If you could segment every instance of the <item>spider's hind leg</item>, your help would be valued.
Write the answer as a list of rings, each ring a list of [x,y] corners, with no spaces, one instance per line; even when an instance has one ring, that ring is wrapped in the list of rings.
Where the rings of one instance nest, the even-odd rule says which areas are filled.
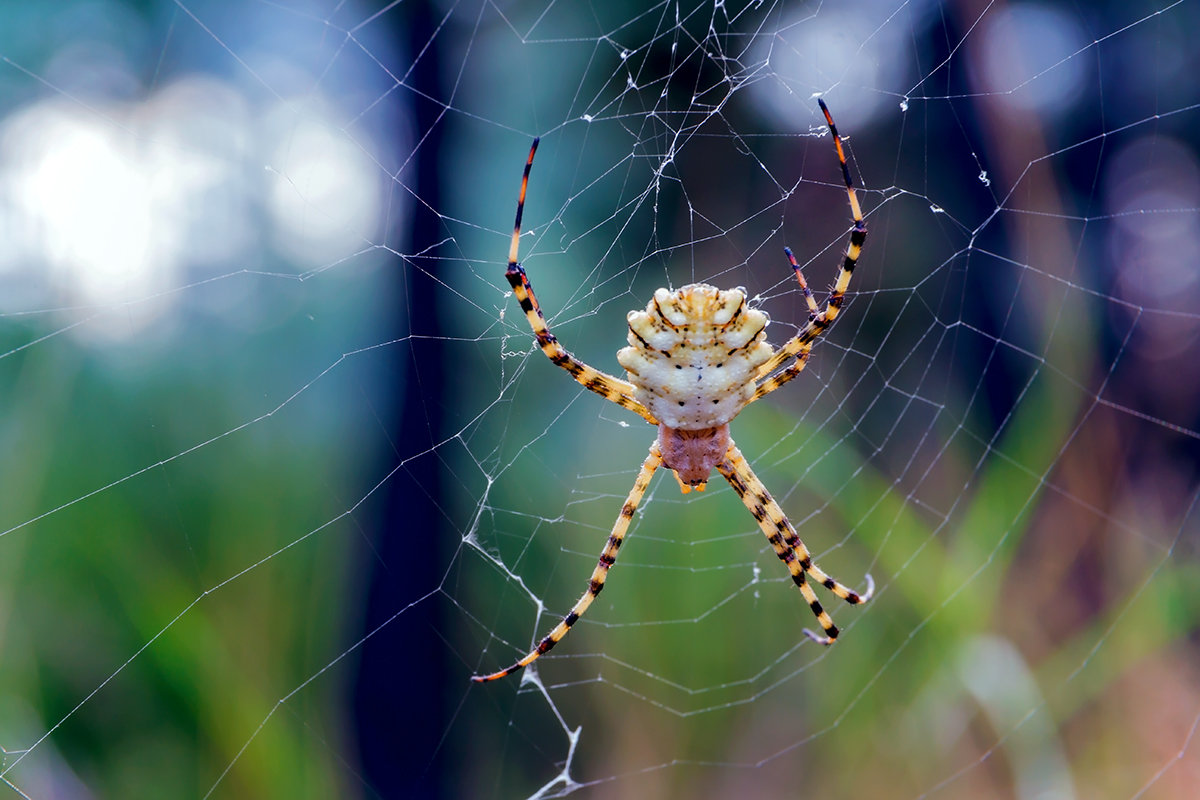
[[[530,173],[539,141],[536,137],[531,146],[523,173],[510,248],[506,277],[535,336],[539,347],[553,363],[566,371],[579,383],[589,390],[639,415],[652,424],[657,424],[657,420],[633,395],[633,385],[614,376],[591,367],[568,352],[549,329],[525,269],[518,261],[519,244],[524,205]]]
[[[805,297],[809,310],[809,320],[796,336],[781,345],[772,358],[763,365],[759,376],[761,380],[753,399],[757,400],[788,382],[803,370],[813,343],[832,323],[843,305],[853,272],[860,256],[868,232],[850,174],[841,139],[828,108],[822,99],[817,101],[825,117],[834,142],[848,197],[853,225],[840,269],[824,308],[819,311],[799,265],[790,249],[784,248]],[[797,360],[786,369],[776,372],[793,358]]]

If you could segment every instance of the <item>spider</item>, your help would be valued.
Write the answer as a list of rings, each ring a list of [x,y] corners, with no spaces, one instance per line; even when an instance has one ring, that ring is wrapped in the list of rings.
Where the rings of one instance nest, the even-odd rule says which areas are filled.
[[[728,481],[761,528],[820,624],[823,636],[806,629],[802,632],[818,643],[830,646],[840,633],[809,583],[809,577],[851,605],[866,603],[874,593],[874,580],[866,574],[867,590],[860,595],[827,574],[814,561],[789,520],[752,469],[729,435],[729,423],[744,407],[786,384],[804,369],[814,342],[837,317],[867,234],[838,131],[825,102],[817,100],[834,141],[854,222],[840,270],[823,309],[819,307],[790,248],[784,248],[809,309],[808,322],[776,351],[765,340],[766,312],[748,307],[744,288],[722,290],[704,283],[689,284],[675,291],[659,287],[644,310],[627,314],[629,346],[617,352],[617,360],[627,373],[627,381],[597,370],[572,356],[550,332],[528,277],[517,257],[525,195],[538,140],[534,138],[523,172],[506,276],[543,352],[584,387],[637,414],[659,429],[591,576],[587,590],[560,623],[525,656],[500,672],[473,676],[472,681],[485,682],[505,677],[529,665],[561,641],[601,592],[637,508],[658,466],[671,469],[683,493],[704,490],[712,468]]]

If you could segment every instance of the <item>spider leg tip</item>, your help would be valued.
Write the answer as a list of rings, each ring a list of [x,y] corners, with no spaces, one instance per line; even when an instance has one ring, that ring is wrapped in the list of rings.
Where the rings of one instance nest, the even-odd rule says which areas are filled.
[[[494,673],[470,676],[470,681],[473,683],[484,683],[493,681],[505,677],[516,670],[506,669]]]
[[[819,644],[826,646],[832,645],[836,639],[835,637],[820,635],[809,629],[806,628],[801,631],[809,638]]]

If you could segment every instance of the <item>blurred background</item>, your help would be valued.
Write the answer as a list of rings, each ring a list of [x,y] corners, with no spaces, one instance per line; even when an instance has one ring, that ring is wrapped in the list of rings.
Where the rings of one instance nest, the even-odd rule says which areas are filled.
[[[0,795],[19,797],[776,797],[1187,798],[1200,786],[1200,359],[1200,52],[1190,40],[1200,21],[1195,0],[1111,3],[856,0],[852,2],[263,2],[69,2],[0,4]],[[579,597],[655,432],[637,418],[583,390],[538,352],[503,274],[521,168],[533,135],[543,137],[529,189],[521,256],[555,333],[576,355],[613,372],[627,314],[661,286],[742,286],[771,317],[775,345],[793,335],[808,313],[781,248],[791,246],[820,296],[833,276],[851,224],[844,188],[816,97],[825,97],[843,134],[870,233],[845,309],[797,381],[741,414],[731,432],[824,568],[851,586],[875,577],[877,598],[860,608],[823,598],[845,635],[827,650],[799,634],[813,619],[751,517],[723,481],[683,498],[669,474],[655,477],[603,596],[555,651],[522,674],[481,686],[467,680],[522,656]]]

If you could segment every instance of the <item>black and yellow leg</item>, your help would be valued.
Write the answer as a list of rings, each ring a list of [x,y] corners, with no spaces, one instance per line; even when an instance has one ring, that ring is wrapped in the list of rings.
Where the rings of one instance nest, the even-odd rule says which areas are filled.
[[[797,376],[806,366],[812,345],[809,343],[801,349],[793,362],[785,369],[775,373],[758,385],[750,402],[759,399],[777,389]]]
[[[801,268],[794,254],[790,248],[785,246],[784,253],[793,269],[799,285],[804,296],[809,310],[809,321],[813,320],[819,315],[819,308],[814,296],[806,281]]]
[[[826,315],[831,322],[840,308],[853,271],[860,256],[867,232],[861,209],[854,188],[840,137],[829,110],[823,100],[818,99],[819,105],[825,117],[833,139],[847,191],[854,225],[844,257],[842,266],[827,304]]]
[[[805,368],[813,342],[823,331],[824,327],[816,328],[818,320],[822,319],[815,298],[804,277],[802,270],[790,248],[784,247],[785,253],[795,273],[809,309],[809,318],[806,328],[801,331],[794,340],[800,342],[794,361],[785,370],[769,375],[785,361],[783,359],[772,365],[774,358],[766,364],[760,374],[768,377],[759,384],[751,401],[757,400],[775,390],[794,378]]]
[[[585,612],[604,587],[608,572],[615,562],[631,521],[655,471],[662,464],[662,454],[656,441],[646,458],[608,539],[590,579],[588,588],[572,609],[554,629],[540,641],[536,647],[524,657],[507,668],[491,674],[471,677],[474,682],[485,682],[505,677],[525,667],[547,652],[566,636],[571,628]]]
[[[824,101],[819,99],[818,103],[825,117],[834,141],[847,192],[854,224],[838,275],[823,309],[819,311],[800,269],[790,250],[786,250],[810,309],[809,321],[792,340],[784,343],[759,371],[759,379],[766,379],[757,389],[753,399],[758,399],[785,384],[802,371],[813,341],[823,334],[839,313],[855,267],[861,254],[867,231],[861,209],[853,185],[841,140],[831,115]],[[794,358],[800,359],[786,370],[777,374],[771,374]]]
[[[831,577],[817,566],[792,525],[735,445],[731,444],[724,460],[716,468],[729,482],[757,522],[780,559],[785,565],[823,630],[823,636],[807,629],[803,632],[818,643],[829,645],[835,641],[839,632],[830,615],[824,610],[807,578],[823,586],[851,605],[866,603],[873,595],[874,585],[871,575],[866,576],[868,587],[864,594],[859,594]]]
[[[539,346],[551,362],[567,371],[581,385],[607,399],[641,416],[653,425],[659,424],[650,411],[633,397],[634,388],[632,384],[591,367],[568,352],[550,331],[525,270],[518,261],[518,250],[523,210],[530,172],[539,140],[534,138],[524,170],[517,208],[506,277],[535,335]]]

